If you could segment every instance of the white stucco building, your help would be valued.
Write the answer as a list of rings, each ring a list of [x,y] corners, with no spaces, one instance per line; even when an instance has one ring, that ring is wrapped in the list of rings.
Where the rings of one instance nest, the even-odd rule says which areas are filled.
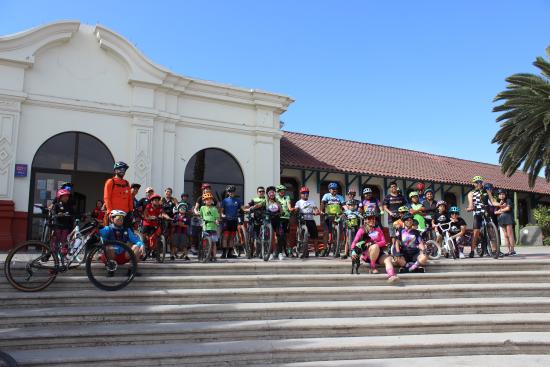
[[[280,168],[279,142],[282,135],[279,118],[293,100],[287,96],[189,78],[172,72],[150,61],[122,36],[102,26],[89,26],[76,21],[61,21],[0,38],[0,197],[5,213],[13,212],[14,242],[24,237],[27,212],[33,213],[32,203],[48,201],[60,182],[69,180],[79,184],[77,190],[83,195],[88,212],[102,196],[102,183],[108,175],[114,159],[127,162],[131,166],[126,178],[130,181],[157,188],[173,187],[176,195],[183,191],[186,167],[196,154],[205,149],[219,149],[206,154],[206,163],[218,160],[225,155],[235,160],[242,172],[240,189],[246,197],[250,197],[258,184],[278,181]],[[27,176],[14,177],[15,164],[27,165]],[[205,181],[219,176],[219,172],[203,173]],[[11,235],[3,229],[0,240],[4,245]]]

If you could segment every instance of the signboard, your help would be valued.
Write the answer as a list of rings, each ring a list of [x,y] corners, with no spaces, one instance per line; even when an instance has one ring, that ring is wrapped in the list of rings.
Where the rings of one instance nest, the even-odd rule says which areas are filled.
[[[15,164],[15,168],[14,175],[16,177],[27,177],[28,167],[28,165],[26,164]]]

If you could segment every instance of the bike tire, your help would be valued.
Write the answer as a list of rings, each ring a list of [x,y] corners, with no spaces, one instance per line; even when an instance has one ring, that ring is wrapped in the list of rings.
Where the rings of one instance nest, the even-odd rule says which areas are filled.
[[[18,367],[18,365],[15,359],[8,354],[0,351],[0,366],[7,367]]]
[[[436,260],[440,258],[441,254],[441,247],[437,242],[433,240],[430,240],[425,242],[426,250],[426,252],[430,260]]]
[[[447,248],[448,246],[450,253],[450,255],[455,261],[457,258],[455,245],[453,240],[449,238],[447,241]]]
[[[167,249],[166,242],[164,235],[161,235],[157,237],[155,253],[156,253],[156,261],[159,263],[164,263],[166,257],[166,253]]]
[[[489,250],[489,247],[491,251],[493,256],[498,259],[500,254],[500,244],[501,246],[499,234],[496,226],[493,222],[489,222],[486,224],[487,240],[487,246]],[[495,251],[494,253],[492,249],[493,245],[495,246]]]
[[[210,261],[212,257],[212,239],[209,237],[205,237],[202,242],[203,242],[203,246],[202,246],[204,250],[203,257],[202,261],[205,263]]]
[[[59,259],[53,254],[49,246],[39,241],[28,241],[19,245],[11,250],[6,257],[4,264],[4,273],[8,281],[15,289],[25,292],[34,292],[43,290],[51,284],[55,279],[58,273],[59,263]],[[43,270],[42,277],[35,276],[31,284],[30,279],[35,273],[29,273],[30,269]],[[53,265],[46,266],[40,264],[40,260],[49,262],[49,258],[53,259]],[[31,255],[34,259],[28,259],[29,254],[22,254],[31,250],[29,247],[34,247],[34,251]],[[18,279],[21,277],[28,277],[28,279]]]
[[[254,256],[254,247],[255,235],[253,227],[254,226],[249,224],[250,228],[249,230],[247,227],[246,235],[245,250],[247,258],[250,259]]]
[[[92,245],[88,252],[86,259],[86,273],[88,278],[93,285],[102,290],[109,291],[116,291],[126,287],[134,279],[137,269],[137,258],[131,247],[125,243],[116,241],[103,244],[99,243]],[[119,264],[118,259],[127,258],[124,262]],[[111,272],[113,275],[110,277],[106,275]],[[120,251],[117,255],[116,251]]]
[[[478,239],[478,242],[476,246],[476,252],[477,254],[480,258],[484,256],[484,246],[483,241],[484,241],[482,237],[483,237],[481,233]]]
[[[268,261],[269,259],[271,247],[272,237],[272,229],[270,224],[266,225],[264,225],[262,229],[262,234],[261,238],[262,242],[262,256],[264,261]]]

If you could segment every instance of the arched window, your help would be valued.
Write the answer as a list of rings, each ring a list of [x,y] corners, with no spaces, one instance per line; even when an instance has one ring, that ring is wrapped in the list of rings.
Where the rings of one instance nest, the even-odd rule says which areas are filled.
[[[231,184],[236,186],[237,191],[237,195],[244,199],[244,178],[243,173],[239,164],[233,156],[223,150],[215,148],[209,148],[197,152],[188,162],[185,170],[184,183],[184,192],[189,194],[192,200],[196,200],[201,194],[201,187],[202,183],[209,183],[212,187],[215,197],[219,200],[223,199],[224,192],[227,185]]]
[[[444,201],[447,202],[448,206],[449,207],[453,206],[457,206],[457,201],[456,196],[454,193],[450,192],[445,192],[444,197]]]
[[[34,239],[39,237],[42,220],[39,209],[35,209],[34,205],[48,206],[55,197],[56,190],[65,182],[72,182],[74,186],[72,200],[75,210],[79,213],[90,212],[98,200],[103,198],[104,181],[113,174],[114,158],[105,144],[93,136],[83,132],[64,132],[48,139],[41,145],[35,154],[31,168],[31,184],[29,196],[29,214],[28,237]]]

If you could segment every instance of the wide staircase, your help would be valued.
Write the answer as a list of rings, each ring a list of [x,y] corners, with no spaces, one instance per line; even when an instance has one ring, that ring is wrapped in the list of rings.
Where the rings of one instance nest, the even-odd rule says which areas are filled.
[[[23,366],[240,366],[244,365],[311,366],[550,366],[550,260],[509,259],[437,260],[429,266],[426,273],[402,274],[398,286],[388,285],[384,274],[367,274],[365,265],[361,267],[362,275],[350,275],[350,262],[324,258],[311,258],[307,260],[290,259],[269,262],[240,260],[207,264],[190,263],[140,264],[142,275],[125,289],[117,292],[106,292],[95,289],[85,276],[84,269],[78,269],[59,277],[46,291],[25,294],[12,289],[2,275],[0,284],[0,349],[9,353]]]

